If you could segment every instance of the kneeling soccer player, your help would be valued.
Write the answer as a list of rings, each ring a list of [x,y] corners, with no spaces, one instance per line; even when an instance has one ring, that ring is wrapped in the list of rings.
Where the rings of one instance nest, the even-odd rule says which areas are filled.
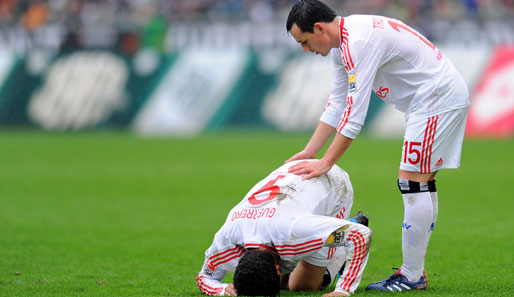
[[[326,173],[318,177],[307,180],[297,175],[288,173],[288,169],[298,162],[294,161],[283,165],[253,187],[244,198],[230,211],[224,224],[216,234],[213,243],[205,253],[205,261],[202,269],[197,276],[196,283],[202,293],[210,295],[231,296],[243,295],[248,296],[277,296],[281,288],[293,291],[310,291],[319,290],[330,283],[342,268],[341,274],[334,291],[323,296],[348,296],[355,291],[359,284],[368,258],[371,241],[371,229],[348,218],[353,202],[353,189],[347,173],[335,165]],[[227,284],[221,282],[227,271],[235,271],[233,283]]]

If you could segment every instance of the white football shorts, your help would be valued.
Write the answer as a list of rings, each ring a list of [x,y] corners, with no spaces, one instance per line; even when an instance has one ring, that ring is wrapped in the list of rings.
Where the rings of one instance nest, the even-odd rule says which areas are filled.
[[[421,117],[414,114],[409,115],[407,120],[402,152],[402,157],[400,165],[400,169],[411,172],[428,173],[435,172],[441,169],[459,168],[460,164],[462,146],[465,130],[468,109],[464,108],[447,112],[437,115],[429,117]]]

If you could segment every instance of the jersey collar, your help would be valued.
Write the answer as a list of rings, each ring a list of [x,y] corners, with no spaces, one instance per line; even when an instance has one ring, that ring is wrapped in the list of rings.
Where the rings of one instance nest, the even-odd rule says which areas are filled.
[[[339,21],[339,25],[340,35],[339,33],[340,41],[340,46],[342,43],[344,38],[343,37],[343,32],[345,32],[344,27],[344,17],[341,16]]]

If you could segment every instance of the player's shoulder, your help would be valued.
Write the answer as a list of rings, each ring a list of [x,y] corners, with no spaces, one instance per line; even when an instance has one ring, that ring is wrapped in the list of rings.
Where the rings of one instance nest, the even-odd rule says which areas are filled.
[[[340,179],[348,179],[349,177],[348,173],[343,169],[336,164],[334,164],[327,174],[328,177]]]
[[[353,14],[343,17],[345,26],[346,24],[350,25],[361,24],[367,25],[371,24],[371,25],[375,24],[375,26],[379,26],[380,20],[386,20],[390,18],[388,17],[383,15],[365,14]]]
[[[354,15],[350,15],[343,18],[344,23],[343,25],[345,28],[357,30],[357,31],[361,30],[372,29],[373,27],[373,20],[376,18],[380,18],[381,16],[374,15],[358,14],[352,14]]]
[[[380,32],[376,29],[383,25],[387,17],[376,15],[354,14],[355,15],[350,15],[343,18],[344,24],[343,23],[344,28],[348,31],[348,36],[350,41],[354,41],[363,39],[366,40],[374,33]]]
[[[330,171],[332,171],[345,172],[345,170],[344,170],[339,166],[336,164],[334,164],[331,169]]]

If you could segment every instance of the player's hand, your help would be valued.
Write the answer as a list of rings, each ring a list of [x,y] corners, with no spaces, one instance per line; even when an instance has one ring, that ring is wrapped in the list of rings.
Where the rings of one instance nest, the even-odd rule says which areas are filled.
[[[305,150],[303,150],[298,153],[294,155],[284,162],[286,163],[297,160],[310,159],[314,159],[316,155],[314,152],[314,154]]]
[[[329,171],[333,167],[322,160],[314,160],[312,161],[307,161],[301,162],[290,167],[288,171],[290,173],[303,176],[304,179],[310,179],[321,175]]]
[[[322,297],[337,296],[350,296],[350,295],[345,293],[339,292],[332,292],[330,293],[329,293],[322,295]]]
[[[225,289],[224,296],[237,296],[237,292],[235,288],[234,287],[233,283],[229,283],[229,284]]]

